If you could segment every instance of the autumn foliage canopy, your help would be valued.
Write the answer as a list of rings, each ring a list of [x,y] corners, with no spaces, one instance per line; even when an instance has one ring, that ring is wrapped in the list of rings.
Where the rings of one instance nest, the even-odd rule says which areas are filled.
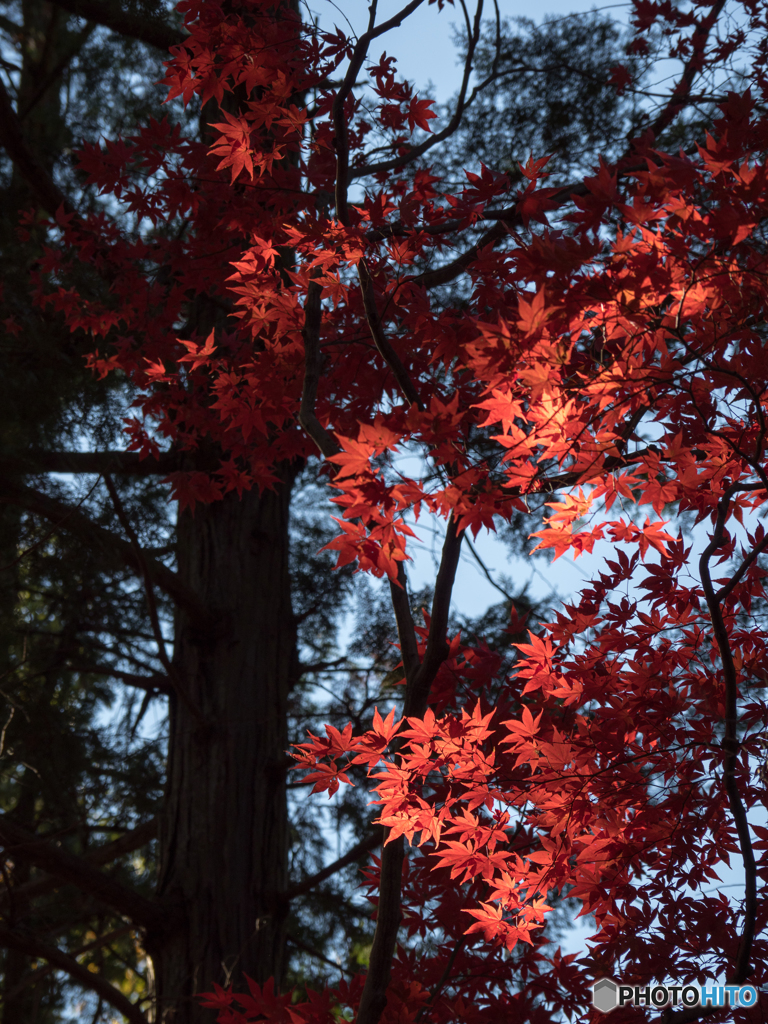
[[[404,675],[402,716],[376,714],[367,728],[313,734],[293,755],[320,791],[347,785],[350,766],[364,766],[387,842],[362,881],[379,917],[368,973],[302,996],[254,985],[249,993],[218,990],[206,998],[223,1024],[262,1019],[293,1024],[332,1024],[340,1013],[363,1024],[594,1021],[589,985],[603,974],[638,984],[719,977],[760,986],[768,954],[760,882],[767,879],[766,780],[768,645],[756,623],[765,604],[768,492],[768,253],[762,228],[768,215],[766,5],[742,0],[724,22],[722,2],[633,2],[634,53],[661,31],[683,70],[667,103],[617,164],[597,160],[591,175],[564,188],[548,185],[546,153],[533,154],[516,182],[487,166],[468,168],[463,185],[448,190],[430,166],[430,149],[451,131],[436,132],[433,107],[400,78],[384,37],[421,4],[414,0],[388,20],[371,5],[368,31],[357,39],[303,25],[291,5],[273,0],[181,0],[189,39],[171,53],[166,80],[170,96],[202,101],[208,140],[191,144],[169,120],[81,153],[81,169],[138,224],[129,237],[104,213],[85,219],[61,208],[60,238],[39,268],[39,299],[94,336],[93,371],[128,374],[142,394],[130,425],[132,449],[150,455],[166,444],[212,452],[212,472],[175,475],[175,495],[184,504],[214,501],[231,490],[269,488],[287,461],[314,459],[336,506],[338,562],[382,578],[390,588]],[[448,608],[462,540],[527,510],[544,495],[548,512],[535,538],[554,556],[603,555],[593,582],[519,647],[514,672],[498,684],[499,652],[448,632]],[[717,98],[718,111],[695,146],[662,152],[655,139],[684,110],[703,70],[713,74],[740,48],[749,57],[750,80]],[[406,592],[409,547],[420,513],[440,517],[446,533],[432,607],[413,619]],[[549,908],[567,896],[595,919],[589,956],[563,955],[545,939]],[[224,312],[206,337],[184,333],[184,305],[205,294]],[[102,303],[67,287],[68,262],[96,264],[105,285]],[[722,866],[733,863],[744,887],[729,899],[716,890]],[[651,1010],[616,1010],[610,1021],[645,1019]],[[734,1012],[738,1020],[763,1020],[761,1005]],[[171,235],[156,228],[180,220],[186,230]]]

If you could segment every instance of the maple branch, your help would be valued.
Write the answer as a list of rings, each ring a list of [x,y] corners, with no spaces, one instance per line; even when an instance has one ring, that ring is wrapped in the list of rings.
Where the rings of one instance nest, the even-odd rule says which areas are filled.
[[[127,1019],[132,1024],[147,1024],[147,1019],[138,1007],[99,974],[90,971],[73,957],[63,952],[57,947],[49,945],[30,935],[0,925],[0,946],[15,949],[31,957],[44,959],[57,970],[63,971],[83,986],[94,991]]]
[[[358,264],[358,273],[366,318],[376,349],[393,372],[401,391],[409,404],[422,410],[423,406],[414,384],[400,358],[387,338],[381,322],[376,301],[375,292],[367,262],[364,257]]]
[[[401,900],[402,871],[404,859],[404,839],[402,835],[386,844],[382,852],[379,895],[375,933],[371,950],[368,969],[355,1024],[377,1024],[386,1005],[387,991],[400,923],[402,918]]]
[[[696,75],[703,65],[702,56],[710,33],[717,21],[725,5],[725,0],[716,0],[707,17],[698,22],[692,37],[692,52],[681,77],[674,89],[667,104],[650,127],[650,131],[657,137],[672,121],[678,115],[689,98],[690,90]]]
[[[376,163],[352,168],[350,172],[351,178],[384,173],[403,167],[417,159],[436,145],[453,135],[460,126],[464,114],[474,101],[478,94],[496,79],[500,52],[500,13],[496,2],[496,55],[489,75],[474,88],[469,98],[466,96],[473,68],[472,62],[480,35],[483,0],[478,0],[473,25],[471,26],[465,4],[461,2],[467,28],[468,50],[465,58],[462,80],[454,111],[448,124],[438,132],[431,135],[416,146],[411,147],[396,157]]]
[[[142,566],[132,545],[94,522],[90,517],[59,500],[0,477],[0,501],[19,507],[61,525],[65,524],[67,531],[90,545],[98,545],[119,558],[127,566],[141,574]],[[178,604],[186,609],[200,629],[210,629],[210,615],[195,593],[184,585],[175,572],[151,557],[145,557],[145,562],[153,582],[159,586]]]
[[[309,284],[305,304],[305,323],[303,331],[305,350],[305,371],[298,422],[315,443],[319,451],[327,458],[340,453],[341,449],[329,431],[322,426],[315,413],[315,407],[321,370],[320,329],[322,318],[321,297],[322,287],[316,279],[312,279]]]
[[[427,1009],[433,1005],[441,993],[447,981],[452,977],[455,960],[459,953],[463,950],[468,938],[467,934],[462,934],[454,946],[452,950],[443,972],[437,984],[432,991],[428,1001],[419,1011],[416,1016],[416,1020],[417,1024],[422,1018]]]
[[[459,533],[453,513],[448,521],[434,593],[428,637],[424,657],[411,682],[407,685],[404,712],[405,716],[422,717],[426,710],[432,683],[449,650],[446,637],[451,597],[461,550],[463,533]]]
[[[757,905],[756,865],[747,816],[737,782],[736,775],[740,746],[738,740],[738,695],[737,674],[720,600],[714,590],[709,569],[710,558],[723,544],[725,523],[733,494],[747,488],[743,485],[733,484],[724,493],[717,506],[717,516],[712,536],[699,561],[700,576],[721,661],[725,688],[725,734],[721,745],[725,751],[724,780],[731,812],[738,834],[745,874],[744,926],[730,982],[739,983],[750,975],[749,961],[755,929]]]
[[[62,207],[66,213],[74,213],[74,207],[39,161],[27,143],[19,118],[14,110],[9,96],[4,86],[0,80],[0,142],[10,158],[39,200],[41,205],[53,218]]]
[[[136,534],[132,526],[109,474],[105,474],[104,479],[119,520],[129,538],[141,571],[151,625],[159,657],[175,693],[199,725],[207,726],[207,722],[202,712],[191,698],[168,654],[158,615],[153,584],[147,561]]]
[[[345,77],[334,99],[331,115],[335,133],[334,140],[337,155],[335,189],[335,203],[337,216],[341,223],[348,227],[349,146],[347,126],[344,114],[344,105],[353,88],[368,52],[368,47],[373,39],[398,26],[425,1],[423,0],[412,0],[399,12],[378,26],[375,25],[377,2],[373,0],[370,6],[369,27],[355,45]]]
[[[405,853],[404,839],[402,835],[386,843],[382,853],[377,919],[368,970],[355,1024],[377,1024],[386,1005],[386,996],[402,913],[401,906],[402,871]],[[426,710],[432,683],[449,650],[446,636],[451,596],[460,554],[462,538],[452,514],[448,521],[436,583],[426,649],[423,660],[407,683],[404,716],[422,717]],[[407,635],[407,620],[403,620],[404,631]],[[397,604],[402,615],[402,599]]]
[[[738,569],[728,583],[723,586],[714,596],[719,605],[727,598],[743,577],[744,575],[760,554],[764,552],[768,547],[768,533],[762,541],[752,549],[752,550],[744,559]]]
[[[407,683],[411,683],[420,666],[417,639],[407,591],[407,574],[403,563],[398,561],[397,570],[397,581],[390,580],[390,593],[392,605],[395,616],[402,659]]]
[[[0,839],[6,850],[29,861],[62,881],[72,884],[95,897],[139,925],[146,927],[158,926],[167,922],[168,910],[98,870],[94,864],[57,846],[47,838],[37,836],[8,819],[7,815],[1,815],[0,820]]]
[[[381,845],[384,835],[382,828],[376,828],[371,834],[357,843],[344,855],[329,865],[290,888],[284,894],[284,899],[289,901],[309,892],[328,878],[349,865],[355,862],[363,855]]]
[[[171,47],[181,45],[188,38],[188,34],[154,15],[149,15],[144,11],[135,14],[123,9],[118,3],[108,3],[103,0],[51,0],[55,5],[70,13],[103,26],[118,34],[134,39],[167,52]]]

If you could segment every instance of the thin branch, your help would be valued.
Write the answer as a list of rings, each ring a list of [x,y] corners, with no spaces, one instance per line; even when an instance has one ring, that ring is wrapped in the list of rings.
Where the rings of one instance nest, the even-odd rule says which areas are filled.
[[[302,951],[339,971],[343,974],[351,975],[352,973],[345,968],[331,960],[314,948],[292,934],[288,933],[286,937],[287,941]]]
[[[467,535],[466,542],[472,555],[490,584],[509,601],[514,605],[514,598],[499,584],[494,580],[487,566],[479,554],[469,537]]]
[[[717,21],[725,5],[725,0],[716,0],[708,15],[698,23],[692,37],[692,52],[681,77],[663,111],[657,117],[650,128],[656,138],[671,123],[689,101],[690,90],[694,80],[702,65],[702,56],[710,33]]]
[[[120,4],[103,0],[53,0],[55,5],[73,14],[106,27],[116,33],[140,41],[167,52],[171,47],[181,45],[189,37],[186,32],[153,15],[148,15],[145,11],[133,13],[124,9]]]
[[[46,838],[41,838],[9,820],[7,815],[0,815],[0,838],[6,850],[31,862],[36,866],[92,895],[139,925],[148,927],[167,923],[168,910],[98,870],[92,863],[57,846]]]
[[[405,716],[422,717],[426,710],[432,683],[440,667],[448,655],[448,645],[446,637],[451,597],[460,555],[463,534],[459,533],[453,514],[448,521],[436,583],[431,613],[430,625],[424,658],[412,681],[407,687],[404,712]]]
[[[342,224],[348,225],[349,148],[347,126],[344,114],[344,105],[353,88],[368,52],[368,47],[373,39],[398,26],[425,1],[423,0],[412,0],[401,11],[375,28],[376,1],[371,4],[370,11],[369,28],[358,40],[354,48],[348,69],[341,86],[334,99],[331,116],[335,134],[334,139],[337,155],[335,190],[335,202],[337,216]]]
[[[407,683],[413,680],[420,666],[417,639],[408,596],[406,571],[403,563],[398,561],[398,572],[397,581],[390,580],[390,595],[397,626],[404,671]]]
[[[377,350],[393,373],[400,389],[409,405],[415,405],[420,411],[423,406],[415,386],[400,358],[385,334],[378,310],[372,277],[366,260],[362,257],[357,267],[366,319]]]
[[[441,993],[446,983],[452,975],[455,961],[457,956],[463,949],[466,943],[468,936],[463,933],[452,949],[451,953],[442,975],[432,992],[428,1001],[419,1011],[416,1016],[416,1020],[417,1024],[422,1018],[426,1010],[433,1005]]]
[[[30,554],[38,548],[46,544],[51,537],[63,526],[70,515],[81,507],[91,496],[98,485],[100,478],[98,478],[91,488],[80,500],[77,504],[69,509],[63,518],[53,523],[51,530],[44,535],[25,549],[14,559],[10,562],[0,567],[0,573],[7,571],[21,562]]]
[[[158,826],[158,818],[152,818],[147,822],[125,833],[117,839],[84,853],[84,859],[93,866],[109,864],[121,857],[145,846],[157,836]],[[0,894],[0,910],[13,899],[20,904],[24,904],[59,887],[61,883],[60,878],[51,876],[26,883]]]
[[[356,844],[343,856],[324,868],[287,890],[284,894],[285,900],[292,900],[309,892],[330,877],[349,865],[357,861],[365,854],[380,846],[383,841],[384,833],[382,828],[376,828],[371,834]]]
[[[462,80],[454,111],[448,124],[438,132],[431,135],[420,143],[411,147],[396,157],[373,164],[354,168],[350,172],[350,177],[354,178],[388,172],[403,167],[417,159],[436,145],[453,135],[460,126],[464,113],[473,102],[479,93],[495,80],[499,57],[500,28],[498,5],[496,11],[497,27],[496,56],[490,74],[474,88],[469,98],[466,96],[473,67],[473,59],[480,35],[483,4],[482,0],[477,3],[474,19],[474,23],[471,27],[465,5],[462,0],[462,4],[467,30],[468,47],[465,59]]]
[[[0,946],[15,949],[31,957],[44,959],[56,969],[66,973],[82,986],[95,992],[118,1011],[132,1024],[147,1024],[147,1019],[140,1009],[99,974],[90,971],[75,959],[54,946],[49,945],[31,936],[0,925]]]
[[[300,425],[315,443],[319,451],[327,458],[340,453],[341,449],[329,431],[322,426],[315,413],[315,407],[321,370],[320,329],[322,316],[321,299],[322,287],[318,280],[312,279],[309,284],[305,304],[305,325],[303,331],[305,350],[305,371],[301,402],[298,419]]]
[[[733,494],[746,487],[736,484],[728,488],[718,503],[717,516],[712,536],[699,561],[700,576],[720,656],[725,687],[725,731],[722,746],[725,753],[724,766],[724,780],[732,816],[736,826],[745,872],[744,926],[732,973],[728,982],[740,983],[750,975],[749,962],[755,929],[757,905],[756,866],[747,816],[740,794],[736,777],[740,746],[738,740],[738,697],[737,674],[729,637],[721,606],[712,583],[709,566],[710,557],[723,545],[725,523]]]
[[[386,843],[382,853],[379,898],[376,926],[367,974],[359,1008],[356,1024],[377,1024],[386,1005],[386,996],[402,913],[401,906],[402,871],[405,853],[403,836]],[[462,536],[452,515],[448,521],[439,570],[437,576],[427,643],[423,661],[407,683],[404,714],[413,717],[422,717],[426,710],[432,683],[449,650],[446,635],[451,597],[461,549]]]
[[[14,110],[9,96],[4,86],[0,80],[0,143],[5,149],[8,155],[36,196],[42,206],[54,218],[60,208],[69,213],[74,212],[74,207],[33,153],[26,140],[19,118]]]
[[[104,479],[118,517],[130,541],[141,569],[144,584],[148,610],[159,659],[164,667],[176,695],[199,724],[204,726],[208,723],[202,712],[192,699],[168,655],[159,620],[153,584],[146,557],[142,549],[138,538],[132,526],[109,474],[105,474]]]
[[[142,566],[132,545],[94,522],[90,517],[59,500],[6,479],[0,478],[0,501],[23,508],[31,513],[59,523],[66,519],[66,530],[91,546],[99,546],[138,573],[142,573]],[[145,556],[145,562],[153,581],[189,613],[199,629],[210,630],[211,616],[196,594],[183,584],[176,573],[157,560]]]
[[[732,578],[716,593],[715,598],[719,605],[726,599],[741,580],[749,568],[759,556],[762,553],[768,548],[768,533],[762,541],[746,556]]]

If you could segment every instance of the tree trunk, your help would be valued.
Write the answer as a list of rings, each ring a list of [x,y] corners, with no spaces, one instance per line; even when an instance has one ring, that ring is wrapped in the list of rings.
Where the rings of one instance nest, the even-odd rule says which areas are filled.
[[[279,981],[283,968],[286,909],[280,895],[286,890],[288,835],[285,780],[287,737],[286,704],[296,656],[296,638],[288,572],[290,472],[286,472],[276,491],[233,496],[180,515],[178,527],[179,571],[184,581],[196,590],[215,619],[210,635],[201,635],[181,612],[178,617],[174,661],[179,681],[208,724],[203,726],[178,696],[171,703],[166,801],[160,834],[159,896],[180,906],[184,925],[163,936],[147,936],[148,948],[156,970],[157,1020],[165,1024],[193,1024],[211,1019],[211,1011],[201,1009],[195,995],[232,980],[240,984],[243,972],[261,983],[272,975]]]

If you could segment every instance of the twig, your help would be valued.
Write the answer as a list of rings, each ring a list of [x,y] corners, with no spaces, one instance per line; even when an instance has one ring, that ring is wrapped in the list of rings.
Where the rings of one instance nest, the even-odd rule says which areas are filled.
[[[423,406],[415,386],[400,358],[387,338],[382,325],[376,301],[374,285],[366,259],[362,257],[357,268],[366,319],[377,350],[393,373],[400,389],[409,405],[415,405],[420,411]]]
[[[174,691],[199,725],[208,726],[207,719],[189,695],[168,655],[158,616],[154,589],[144,553],[123,506],[113,482],[109,474],[104,474],[104,479],[117,515],[132,545],[143,576],[146,598],[153,633],[157,647],[159,659],[165,669]]]
[[[425,1],[423,0],[412,0],[399,12],[378,26],[374,26],[378,0],[373,0],[370,6],[369,28],[360,38],[354,48],[348,69],[341,86],[334,99],[331,116],[333,122],[335,135],[334,142],[337,154],[337,162],[335,188],[335,202],[337,216],[342,224],[349,225],[348,209],[349,161],[348,133],[344,111],[344,105],[353,88],[359,72],[362,67],[368,52],[368,48],[373,39],[398,26]]]
[[[650,129],[656,137],[666,128],[682,109],[688,99],[691,86],[702,65],[701,57],[710,33],[717,21],[725,5],[725,0],[717,0],[706,17],[698,23],[692,37],[692,52],[681,77],[674,90],[666,106],[653,123]]]

